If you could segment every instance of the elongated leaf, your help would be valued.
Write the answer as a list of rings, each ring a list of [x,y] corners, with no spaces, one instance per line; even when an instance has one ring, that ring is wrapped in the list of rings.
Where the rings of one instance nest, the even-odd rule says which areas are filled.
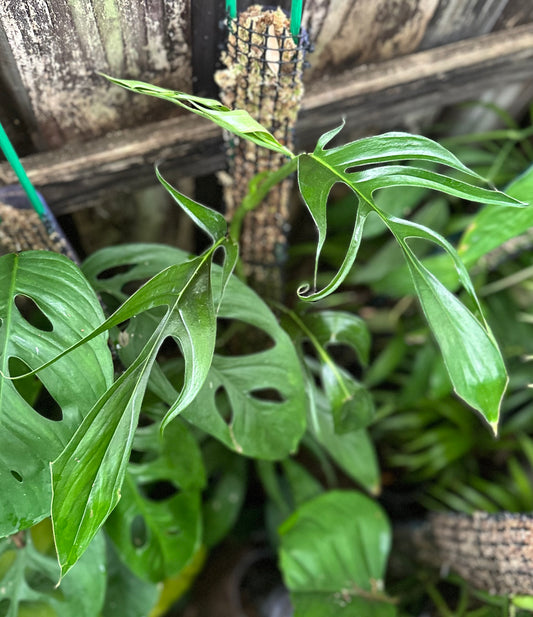
[[[218,101],[176,91],[166,89],[140,81],[119,79],[104,75],[110,81],[115,84],[134,92],[148,95],[163,99],[173,103],[213,122],[224,129],[238,136],[242,137],[259,145],[283,154],[289,157],[293,156],[290,151],[276,140],[274,136],[255,120],[244,110],[231,110]]]
[[[508,382],[505,366],[499,349],[487,331],[456,297],[447,290],[413,255],[406,251],[409,267],[424,312],[440,347],[447,370],[455,390],[460,397],[481,413],[496,434],[502,398]]]
[[[134,442],[136,454],[144,453],[144,459],[137,463],[130,463],[122,489],[122,497],[106,523],[106,529],[124,561],[133,572],[145,580],[157,582],[175,575],[183,569],[200,547],[202,526],[200,503],[200,495],[205,483],[205,475],[198,445],[182,421],[176,419],[165,432],[161,442],[156,424],[138,429]],[[176,493],[165,498],[154,493],[163,482],[170,483]]]
[[[281,539],[280,564],[285,582],[290,591],[295,610],[294,617],[303,617],[334,614],[350,616],[371,615],[391,617],[397,613],[383,591],[383,581],[390,544],[390,530],[385,514],[377,504],[362,494],[348,491],[330,491],[302,505],[279,529]]]
[[[335,431],[334,419],[330,403],[323,392],[317,387],[311,374],[306,373],[306,390],[309,402],[308,411],[308,426],[311,433],[341,469],[356,482],[362,486],[371,493],[378,494],[380,489],[380,475],[376,452],[367,431],[363,429],[340,434]]]
[[[18,548],[10,538],[0,539],[0,596],[2,600],[2,608],[7,611],[2,613],[5,617],[18,617],[23,614],[52,615],[59,617],[98,617],[103,604],[106,584],[105,546],[103,537],[100,533],[94,540],[84,556],[58,590],[56,584],[59,574],[59,568],[55,556],[37,550],[30,534],[26,536],[26,545]],[[51,543],[51,530],[44,520],[39,526],[47,525],[48,529],[43,533],[49,533]]]
[[[218,242],[226,238],[228,231],[226,220],[221,214],[187,197],[178,191],[173,187],[164,179],[156,167],[156,174],[159,180],[166,189],[180,206],[203,231],[208,234],[214,243]],[[238,257],[238,246],[232,239],[228,237],[226,242],[221,245],[226,253],[226,259],[224,260],[223,273],[219,294],[220,300],[223,296],[227,282],[235,267]]]
[[[215,354],[209,374],[204,386],[196,398],[182,414],[187,420],[218,439],[236,452],[250,456],[272,460],[283,458],[295,450],[305,428],[306,402],[300,365],[292,343],[270,310],[253,291],[234,278],[229,281],[226,293],[220,306],[219,317],[237,320],[263,330],[274,342],[274,347],[258,353],[249,353],[228,357]],[[222,410],[217,407],[217,392],[221,389],[225,390],[229,403],[229,410]],[[271,399],[255,396],[254,392],[274,391],[278,395]],[[229,412],[229,417],[223,418],[224,411]]]
[[[496,430],[501,399],[507,383],[507,376],[499,350],[486,323],[477,319],[440,283],[422,265],[404,240],[409,237],[424,238],[436,243],[451,256],[460,279],[481,315],[480,306],[464,265],[452,247],[440,236],[426,227],[398,219],[379,209],[373,200],[373,195],[376,190],[393,186],[413,186],[433,189],[462,198],[500,206],[524,206],[523,202],[498,191],[481,188],[470,182],[422,168],[381,164],[403,159],[418,158],[433,164],[438,162],[466,173],[461,163],[433,142],[424,140],[406,141],[406,153],[401,153],[402,139],[393,134],[366,140],[361,148],[358,142],[324,151],[325,140],[320,141],[312,156],[302,156],[299,164],[300,184],[303,196],[314,218],[319,231],[317,263],[327,231],[326,203],[329,192],[335,181],[345,182],[359,198],[358,211],[353,235],[345,259],[338,272],[323,290],[307,295],[306,300],[318,300],[335,290],[345,278],[357,254],[365,218],[373,210],[395,235],[405,254],[415,286],[425,314],[441,348],[450,377],[457,393],[484,416],[492,428]],[[371,163],[379,165],[362,171],[356,171],[358,166]],[[314,186],[313,175],[320,180],[320,185]]]
[[[0,501],[0,536],[12,534],[50,515],[51,489],[50,485],[49,462],[58,456],[91,408],[112,382],[114,370],[104,334],[40,373],[39,380],[30,382],[38,393],[42,383],[62,411],[54,421],[48,417],[45,407],[38,403],[39,413],[19,392],[23,384],[0,377],[0,492],[10,497]],[[59,351],[77,342],[88,332],[102,322],[103,315],[96,296],[79,270],[71,261],[55,253],[36,251],[0,257],[0,367],[3,374],[8,375],[14,358],[23,360],[19,373],[34,369],[56,356]],[[15,305],[16,298],[32,300],[35,304],[34,316],[45,321],[32,326]]]
[[[168,306],[167,312],[141,353],[92,409],[70,442],[52,466],[53,493],[52,512],[57,549],[63,575],[67,572],[81,555],[94,535],[118,502],[138,417],[152,366],[161,345],[167,337],[172,337],[179,343],[185,362],[185,375],[184,384],[162,422],[162,427],[190,403],[203,383],[210,365],[215,341],[215,318],[210,283],[211,264],[209,258],[202,257],[168,268],[152,279],[123,304],[103,325],[92,333],[90,337],[141,312],[157,306]]]

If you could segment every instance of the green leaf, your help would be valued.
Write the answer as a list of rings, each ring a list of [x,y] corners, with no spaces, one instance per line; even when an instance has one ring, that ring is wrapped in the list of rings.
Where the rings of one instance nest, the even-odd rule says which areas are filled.
[[[295,608],[295,617],[307,617],[311,615],[365,615],[390,616],[395,615],[395,610],[383,591],[383,582],[391,538],[389,525],[382,509],[369,498],[359,493],[348,491],[330,491],[302,505],[279,529],[281,544],[279,552],[281,570]]]
[[[169,337],[178,342],[185,361],[185,375],[182,389],[173,401],[161,424],[162,429],[191,402],[206,378],[211,361],[215,339],[215,317],[210,282],[210,252],[206,255],[184,263],[170,267],[154,277],[125,302],[104,324],[90,334],[89,338],[142,312],[158,306],[168,306],[167,311],[140,354],[92,409],[65,449],[52,465],[53,498],[52,513],[57,549],[63,575],[74,564],[118,502],[141,405],[152,367],[162,343]]]
[[[169,425],[160,441],[158,425],[154,424],[137,430],[133,446],[138,456],[143,453],[143,459],[137,463],[130,463],[118,504],[107,520],[106,528],[122,559],[135,574],[145,580],[157,582],[175,575],[186,566],[200,547],[202,526],[200,496],[205,483],[205,474],[198,445],[183,422],[178,418]],[[174,493],[165,497],[165,493],[159,496],[158,491],[169,491],[173,487]]]
[[[238,136],[253,142],[258,145],[280,153],[292,158],[293,154],[284,146],[276,140],[274,136],[255,120],[244,110],[231,110],[216,100],[200,97],[185,93],[166,89],[140,81],[119,79],[104,75],[111,82],[133,92],[152,96],[169,101],[195,114],[210,120],[224,129]]]
[[[292,343],[270,310],[254,292],[233,277],[228,284],[226,293],[220,306],[219,317],[236,320],[260,329],[272,339],[274,347],[256,353],[246,353],[229,357],[216,354],[204,386],[195,399],[183,413],[183,417],[209,434],[217,438],[229,448],[247,456],[272,460],[283,458],[295,450],[305,429],[306,401],[300,364]],[[217,396],[221,389],[225,391],[229,404],[229,410],[219,409]],[[265,390],[275,391],[277,395],[273,400],[255,395]]]
[[[161,183],[180,206],[190,217],[195,223],[199,227],[216,243],[226,238],[228,231],[226,220],[221,214],[187,197],[178,191],[167,182],[161,175],[156,167],[156,175]],[[233,271],[237,262],[238,256],[238,244],[228,237],[227,241],[221,244],[226,253],[226,257],[223,267],[223,274],[219,296],[222,298],[229,278]]]
[[[367,138],[325,151],[324,146],[340,129],[336,129],[320,139],[313,155],[300,155],[298,163],[298,179],[301,192],[318,229],[319,237],[316,253],[315,272],[315,288],[317,267],[327,232],[327,199],[331,189],[336,182],[342,182],[349,186],[358,197],[358,209],[351,241],[342,265],[329,283],[322,289],[305,296],[305,300],[314,301],[333,293],[346,277],[355,260],[359,247],[366,218],[373,210],[383,219],[383,214],[373,201],[373,193],[378,189],[397,186],[410,186],[434,189],[452,195],[475,201],[503,206],[523,206],[523,203],[498,191],[481,188],[468,181],[418,167],[381,164],[403,160],[415,160],[427,163],[445,165],[477,180],[479,176],[467,168],[454,156],[437,143],[425,138],[395,133],[389,133],[376,137]],[[357,167],[371,164],[379,166],[356,172]],[[300,297],[308,292],[308,285],[299,289]]]
[[[221,444],[213,440],[209,440],[203,448],[203,452],[207,473],[210,479],[209,490],[204,498],[203,509],[204,533],[204,542],[207,547],[212,547],[219,543],[229,532],[237,520],[245,498],[247,486],[247,469],[246,460],[230,451]]]
[[[366,430],[358,430],[340,434],[336,431],[330,403],[324,394],[317,387],[312,376],[307,373],[306,380],[306,390],[309,402],[308,421],[309,429],[315,438],[342,470],[356,482],[373,494],[379,493],[380,485],[380,476],[376,453],[372,442]]]
[[[502,356],[486,323],[480,321],[421,264],[405,241],[408,237],[429,237],[427,231],[418,229],[411,223],[388,220],[389,225],[400,242],[424,313],[438,343],[449,375],[455,391],[459,396],[483,415],[495,433],[496,433],[502,397],[509,382]],[[478,308],[480,306],[461,262],[457,259],[459,275]]]
[[[357,317],[347,313],[328,311],[301,316],[291,311],[285,310],[291,321],[287,323],[287,328],[292,329],[291,322],[296,328],[294,339],[308,339],[315,348],[321,366],[320,377],[322,388],[330,404],[336,432],[343,433],[360,429],[368,425],[374,414],[373,400],[365,387],[344,369],[337,365],[324,346],[344,343],[355,350],[359,358],[365,362],[368,357],[370,342],[370,336],[364,322]]]
[[[12,538],[0,539],[0,596],[2,603],[7,601],[7,611],[2,613],[6,617],[17,617],[24,611],[42,611],[36,614],[54,615],[58,617],[98,617],[103,604],[106,584],[105,545],[102,535],[98,535],[88,548],[86,553],[58,589],[56,585],[59,574],[59,567],[55,558],[37,550],[29,533],[25,538],[25,545],[17,549]]]
[[[494,210],[486,207],[479,212],[474,218],[461,239],[458,249],[459,254],[467,266],[471,266],[481,257],[510,239],[528,231],[533,225],[533,165],[505,189],[508,195],[529,203],[528,207],[518,211],[509,207]]]
[[[146,617],[157,602],[158,594],[157,586],[135,576],[119,558],[111,542],[106,542],[107,550],[107,585],[104,605],[102,609],[102,617],[141,617]]]
[[[51,492],[49,462],[58,456],[91,408],[113,381],[113,366],[105,334],[39,373],[38,377],[13,382],[0,376],[0,490],[10,497],[0,502],[0,536],[10,535],[37,522],[50,514]],[[36,368],[56,356],[59,351],[74,344],[103,320],[103,314],[95,294],[77,267],[69,259],[51,252],[32,251],[0,257],[0,369],[5,376],[15,367],[17,375]],[[39,406],[40,412],[34,410],[35,395],[44,386],[61,410],[61,419],[49,420],[43,405]],[[34,317],[44,320],[44,325],[32,325],[15,306],[16,297],[31,299],[38,308],[33,311]],[[19,391],[26,394],[26,401]]]

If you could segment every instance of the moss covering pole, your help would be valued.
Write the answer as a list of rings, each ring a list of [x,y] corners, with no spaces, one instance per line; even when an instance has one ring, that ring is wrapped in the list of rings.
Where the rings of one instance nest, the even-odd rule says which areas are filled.
[[[290,17],[282,10],[254,5],[238,13],[236,0],[226,0],[228,34],[226,48],[220,57],[224,68],[215,74],[215,79],[221,90],[220,98],[228,107],[244,109],[270,131],[283,144],[292,149],[294,128],[303,97],[303,83],[302,78],[307,41],[305,34],[301,32],[302,0],[292,2]],[[245,271],[251,283],[262,295],[275,300],[281,299],[283,284],[282,274],[287,252],[287,235],[290,228],[289,199],[292,179],[288,178],[271,189],[257,208],[246,214],[242,225],[241,250]],[[231,220],[247,195],[251,180],[259,173],[275,172],[286,163],[285,156],[258,148],[253,143],[240,141],[229,135],[226,140],[229,173],[222,176],[227,215]]]

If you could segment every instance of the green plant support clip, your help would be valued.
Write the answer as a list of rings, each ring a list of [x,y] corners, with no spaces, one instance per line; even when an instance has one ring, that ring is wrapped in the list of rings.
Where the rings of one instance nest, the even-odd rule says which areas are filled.
[[[296,44],[300,31],[302,18],[303,0],[294,0],[291,4],[291,14],[290,18],[291,28],[290,26],[291,33]],[[227,13],[231,19],[236,19],[237,15],[237,0],[226,0],[226,9]]]
[[[46,220],[46,213],[42,202],[34,187],[28,177],[4,129],[0,122],[0,147],[7,160],[11,166],[26,194],[30,203],[41,220]]]

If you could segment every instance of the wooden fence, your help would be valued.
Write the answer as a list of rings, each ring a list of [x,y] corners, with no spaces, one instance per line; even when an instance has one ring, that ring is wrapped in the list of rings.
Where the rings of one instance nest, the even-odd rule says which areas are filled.
[[[220,130],[201,119],[180,114],[173,106],[144,97],[135,97],[107,83],[97,72],[144,80],[178,89],[216,96],[212,77],[223,38],[224,1],[216,0],[29,0],[24,2],[5,0],[0,8],[0,118],[22,154],[30,176],[58,214],[78,209],[111,186],[141,187],[153,181],[153,161],[163,159],[182,176],[204,175],[224,167]],[[348,133],[355,135],[390,128],[415,127],[452,102],[488,98],[515,114],[533,97],[533,2],[522,0],[306,0],[303,20],[315,48],[306,77],[307,89],[297,130],[298,145],[306,148],[324,130],[346,117]],[[7,163],[0,161],[0,184],[15,182]],[[241,0],[239,9],[253,3]]]

